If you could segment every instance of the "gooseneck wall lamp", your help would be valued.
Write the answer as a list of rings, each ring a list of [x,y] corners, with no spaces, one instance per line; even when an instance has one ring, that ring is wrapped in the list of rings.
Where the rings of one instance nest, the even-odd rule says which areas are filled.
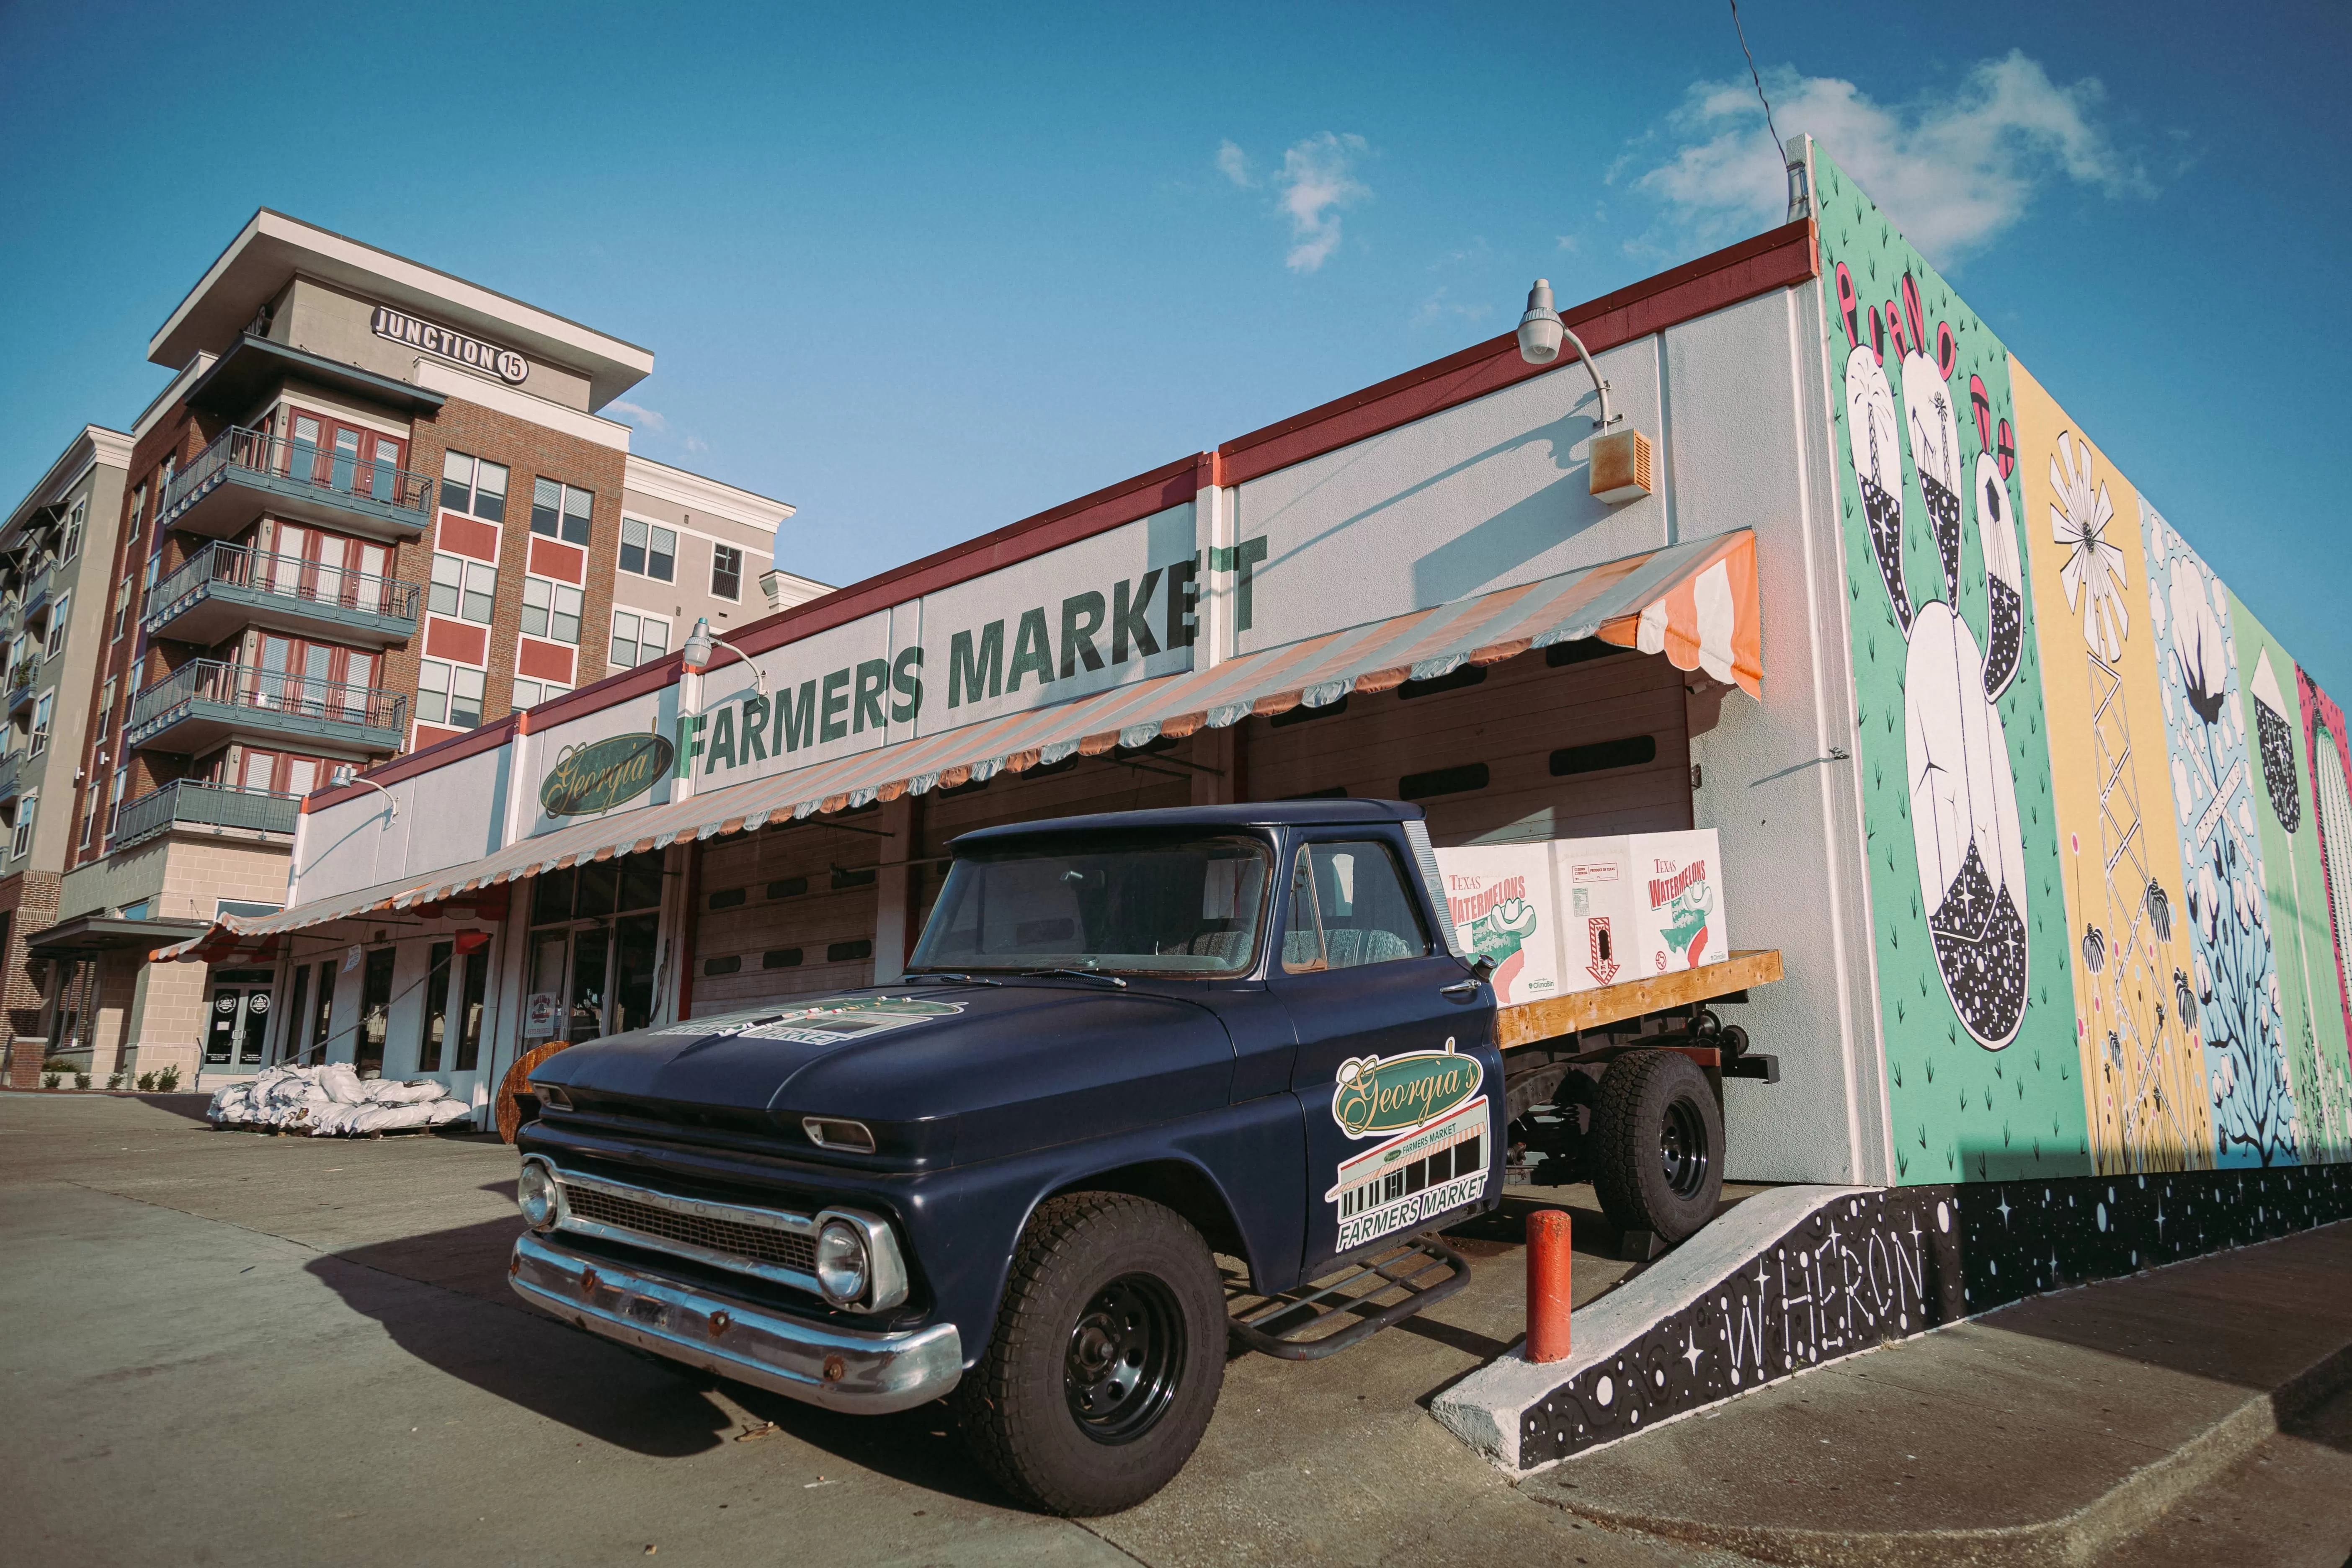
[[[723,648],[737,655],[751,671],[755,693],[762,697],[768,695],[765,671],[744,651],[729,642],[712,637],[707,617],[698,617],[682,649],[684,668],[698,676],[707,669],[715,649]]]
[[[1589,456],[1590,494],[1605,503],[1614,505],[1654,493],[1651,442],[1638,429],[1612,430],[1620,417],[1611,411],[1610,389],[1582,342],[1557,313],[1549,279],[1536,279],[1517,332],[1521,357],[1528,365],[1549,365],[1559,358],[1564,343],[1572,348],[1592,380],[1600,407]]]

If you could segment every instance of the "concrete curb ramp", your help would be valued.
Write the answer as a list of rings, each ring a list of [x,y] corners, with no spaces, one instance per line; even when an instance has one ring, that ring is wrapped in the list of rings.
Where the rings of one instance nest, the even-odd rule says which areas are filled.
[[[2045,1521],[1995,1528],[1849,1532],[1737,1524],[1670,1516],[1563,1499],[1542,1499],[1602,1526],[1734,1552],[1759,1561],[1819,1568],[1941,1568],[1951,1563],[2006,1568],[2066,1568],[2093,1563],[2157,1521],[2164,1510],[2222,1475],[2298,1416],[2352,1385],[2352,1344],[2333,1352],[2274,1392],[2252,1395],[2196,1437],[2158,1460],[2130,1472],[2116,1485],[2085,1506]]]

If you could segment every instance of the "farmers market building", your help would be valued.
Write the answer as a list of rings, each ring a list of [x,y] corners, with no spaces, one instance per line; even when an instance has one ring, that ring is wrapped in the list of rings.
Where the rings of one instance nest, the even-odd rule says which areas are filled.
[[[702,672],[674,653],[397,760],[304,801],[286,911],[223,921],[158,959],[236,963],[273,976],[269,1060],[355,1060],[479,1100],[533,1047],[898,977],[956,835],[989,824],[1139,806],[1351,795],[1420,803],[1439,847],[1716,828],[1732,942],[1781,951],[1786,974],[1736,1012],[1782,1081],[1725,1084],[1732,1177],[1883,1186],[2342,1161],[2352,1149],[2343,926],[2352,916],[2352,768],[2338,706],[1826,156],[1811,153],[1808,209],[1789,225],[1563,313],[1606,379],[1612,426],[1576,356],[1530,366],[1507,335],[736,630]],[[1593,477],[1592,442],[1633,431],[1646,444],[1630,479]]]

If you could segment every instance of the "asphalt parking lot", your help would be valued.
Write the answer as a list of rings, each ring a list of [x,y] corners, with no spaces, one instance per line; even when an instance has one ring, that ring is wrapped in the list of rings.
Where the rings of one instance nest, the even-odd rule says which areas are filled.
[[[733,1384],[708,1388],[526,1308],[505,1285],[515,1154],[490,1138],[424,1136],[354,1142],[213,1131],[196,1098],[0,1095],[0,1294],[11,1330],[0,1359],[10,1417],[0,1436],[12,1557],[41,1563],[489,1563],[745,1562],[799,1548],[856,1563],[1377,1563],[1513,1558],[1591,1564],[1720,1562],[1710,1552],[1612,1532],[1512,1486],[1425,1415],[1427,1399],[1506,1346],[1520,1331],[1519,1198],[1456,1242],[1475,1263],[1472,1287],[1362,1346],[1319,1363],[1235,1358],[1205,1443],[1178,1481],[1146,1505],[1110,1520],[1069,1522],[1010,1508],[962,1456],[940,1406],[882,1418],[841,1417]],[[1560,1189],[1587,1243],[1613,1244],[1586,1189]],[[1580,1300],[1627,1268],[1588,1250],[1577,1259]]]

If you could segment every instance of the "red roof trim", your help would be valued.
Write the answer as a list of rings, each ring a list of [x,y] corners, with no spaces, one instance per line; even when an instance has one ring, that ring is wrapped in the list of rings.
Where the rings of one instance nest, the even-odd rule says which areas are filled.
[[[1495,338],[1220,446],[1223,484],[1236,485],[1457,405],[1531,377],[1578,363],[1567,356],[1546,367],[1529,366],[1518,358],[1515,332]],[[1562,313],[1593,353],[1637,340],[1742,300],[1817,277],[1819,248],[1811,222],[1804,219],[1719,251]]]

